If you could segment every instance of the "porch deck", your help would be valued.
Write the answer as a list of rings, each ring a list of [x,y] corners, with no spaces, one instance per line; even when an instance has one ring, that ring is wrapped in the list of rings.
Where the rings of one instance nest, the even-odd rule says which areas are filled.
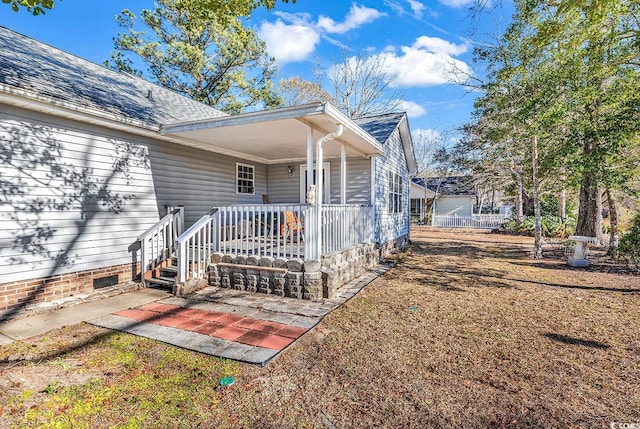
[[[178,209],[156,224],[154,230],[141,235],[142,259],[145,270],[152,270],[172,254],[176,254],[178,261],[177,283],[181,283],[204,276],[212,254],[217,252],[236,255],[321,261],[321,256],[373,241],[373,218],[371,206],[355,205],[328,205],[320,206],[304,204],[266,204],[262,205],[240,205],[216,207],[185,231],[179,226],[183,218],[182,212]]]

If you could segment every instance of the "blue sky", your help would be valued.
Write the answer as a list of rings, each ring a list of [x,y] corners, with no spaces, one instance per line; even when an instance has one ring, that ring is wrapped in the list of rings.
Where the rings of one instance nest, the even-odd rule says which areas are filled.
[[[343,1],[298,0],[295,4],[280,3],[271,11],[257,10],[249,23],[267,43],[269,53],[275,57],[280,67],[280,77],[299,76],[312,80],[312,70],[316,64],[325,69],[340,59],[340,51],[346,46],[369,57],[380,56],[389,71],[398,75],[394,84],[403,94],[403,102],[415,137],[451,130],[467,121],[471,112],[475,95],[447,81],[447,71],[453,65],[470,73],[482,73],[472,69],[471,56],[475,40],[469,38],[471,23],[468,17],[468,10],[471,0],[377,0]],[[108,59],[113,48],[112,38],[120,31],[113,17],[127,7],[137,15],[142,9],[153,7],[153,0],[126,1],[122,0],[100,1],[74,0],[56,1],[55,8],[44,15],[35,17],[24,11],[13,13],[7,5],[0,7],[0,25],[21,33],[97,63]],[[483,28],[475,29],[484,38],[495,32],[501,17],[492,16],[482,21]]]

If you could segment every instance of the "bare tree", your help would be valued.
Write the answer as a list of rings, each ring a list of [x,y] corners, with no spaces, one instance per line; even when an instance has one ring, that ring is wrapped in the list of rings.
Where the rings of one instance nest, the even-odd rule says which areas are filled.
[[[344,49],[341,61],[331,66],[327,72],[327,78],[332,89],[338,106],[348,117],[353,118],[390,112],[399,110],[402,103],[403,92],[392,86],[398,75],[388,71],[383,57],[379,56],[367,57],[361,53],[351,56],[349,49]]]
[[[336,101],[319,83],[308,81],[298,76],[295,76],[280,80],[278,87],[279,94],[284,100],[285,106],[293,106],[306,104],[316,102],[328,102],[336,104]]]

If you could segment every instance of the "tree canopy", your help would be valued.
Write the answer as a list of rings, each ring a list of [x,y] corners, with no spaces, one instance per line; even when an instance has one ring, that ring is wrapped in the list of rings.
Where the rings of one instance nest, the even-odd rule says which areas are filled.
[[[260,40],[255,32],[243,25],[241,17],[248,17],[257,6],[275,7],[275,0],[158,0],[154,9],[145,9],[140,14],[142,29],[137,30],[136,17],[130,10],[124,10],[116,19],[124,30],[114,38],[114,50],[110,60],[104,63],[113,69],[147,77],[161,85],[232,114],[252,109],[277,107],[283,102],[274,90],[272,80],[277,71],[273,58],[268,56],[264,42]],[[146,66],[143,72],[139,66]]]
[[[628,190],[631,176],[636,173],[640,154],[639,145],[640,95],[639,3],[633,0],[544,0],[540,1],[516,0],[512,24],[496,42],[476,49],[476,60],[487,65],[487,79],[481,87],[483,94],[478,100],[473,121],[467,125],[467,158],[477,156],[476,148],[482,150],[484,166],[500,167],[503,172],[511,171],[513,178],[529,189],[539,185],[541,192],[553,192],[567,185],[579,190],[580,200],[577,231],[580,235],[601,236],[600,219],[602,192],[610,190]]]
[[[3,3],[10,5],[10,6],[14,12],[18,12],[22,9],[24,9],[36,16],[39,15],[45,14],[45,9],[52,9],[54,6],[54,0],[2,0]]]
[[[208,0],[203,3],[204,9],[217,12],[224,16],[249,16],[252,11],[259,6],[263,6],[268,9],[274,8],[277,0],[242,0],[238,1],[218,0]],[[22,8],[36,15],[44,14],[46,9],[52,9],[54,6],[54,0],[2,0],[2,3],[9,4],[14,12],[18,12]],[[290,2],[295,3],[296,0],[281,0],[286,3]]]

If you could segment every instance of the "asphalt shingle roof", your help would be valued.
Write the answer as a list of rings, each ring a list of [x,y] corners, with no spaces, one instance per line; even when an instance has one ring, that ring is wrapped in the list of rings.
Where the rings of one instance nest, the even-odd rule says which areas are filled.
[[[426,181],[427,189],[436,192],[440,195],[447,196],[474,196],[475,192],[474,185],[471,176],[448,176],[450,177],[432,178],[427,178]]]
[[[363,117],[354,119],[354,122],[367,132],[382,144],[386,142],[405,115],[405,113],[388,113],[379,115]]]
[[[40,42],[0,26],[0,83],[39,96],[49,97],[54,100],[116,115],[121,118],[139,121],[151,126],[187,121],[212,119],[226,114],[214,108],[134,76],[114,71]]]

